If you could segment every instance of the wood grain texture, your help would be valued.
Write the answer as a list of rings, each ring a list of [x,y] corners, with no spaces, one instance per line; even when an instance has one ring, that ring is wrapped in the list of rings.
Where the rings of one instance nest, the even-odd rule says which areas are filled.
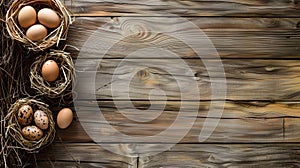
[[[161,153],[155,156],[148,156],[140,157],[138,163],[139,163],[138,167],[174,167],[178,168],[185,167],[234,167],[236,166],[241,167],[251,167],[255,166],[270,167],[268,166],[276,167],[280,167],[284,166],[291,167],[299,165],[299,144],[178,144],[167,152]],[[55,149],[49,149],[38,155],[38,166],[42,167],[43,166],[52,167],[53,164],[56,167],[62,165],[70,167],[116,167],[136,167],[137,162],[136,159],[129,159],[106,151],[98,150],[102,148],[95,144],[90,144],[80,143],[76,144],[70,143],[65,143],[65,147],[56,143]],[[160,148],[153,148],[153,145],[149,144],[149,149],[139,154],[146,154],[154,150],[158,151]],[[88,148],[90,152],[86,152]],[[76,159],[77,163],[72,159]],[[51,164],[48,160],[51,159]]]
[[[299,108],[298,102],[290,103],[283,102],[273,103],[251,102],[226,102],[224,111],[222,117],[212,135],[205,143],[238,143],[289,142],[297,142],[300,134],[297,125],[300,117]],[[88,137],[86,130],[83,129],[81,125],[82,124],[90,125],[89,130],[90,134],[99,134],[99,125],[105,126],[105,123],[101,122],[99,118],[94,118],[96,111],[93,107],[98,105],[106,119],[113,128],[125,134],[133,136],[148,136],[157,134],[167,128],[173,123],[179,112],[180,102],[172,101],[167,103],[166,107],[161,115],[155,120],[145,123],[138,123],[130,120],[123,115],[125,110],[129,109],[131,114],[137,117],[147,117],[147,113],[157,113],[159,109],[146,110],[149,106],[149,102],[143,101],[136,101],[132,102],[128,101],[122,101],[122,106],[117,109],[112,101],[107,101],[93,102],[87,101],[83,101],[79,107],[84,111],[79,111],[83,117],[80,124],[77,118],[67,130],[62,130],[58,129],[57,137],[59,137],[65,142],[92,142],[93,140]],[[198,143],[198,138],[208,113],[210,102],[201,102],[195,123],[191,130],[180,143]],[[184,109],[182,112],[186,118],[193,117],[193,102],[183,102]],[[212,127],[213,123],[218,122],[217,117],[213,115],[215,111],[211,111],[211,120],[208,125],[208,129]],[[165,137],[171,141],[175,136],[171,134]],[[176,130],[177,133],[183,132],[183,128],[179,127]],[[134,103],[137,109],[131,108],[131,103]],[[162,103],[159,100],[150,103]],[[290,120],[295,121],[290,123]],[[216,109],[222,107],[215,107]]]
[[[229,144],[224,145],[220,144],[219,145],[213,144],[180,144],[168,151],[155,156],[145,157],[139,158],[139,167],[144,168],[157,168],[155,167],[177,168],[188,167],[186,168],[205,167],[272,167],[276,168],[283,167],[299,167],[299,144],[233,144],[229,145]],[[149,149],[152,150],[153,148]]]
[[[38,164],[37,162],[38,167],[61,167],[59,166],[68,167],[101,167],[118,168],[122,167],[131,168],[136,168],[137,163],[137,159],[132,157],[132,158],[127,157],[118,155],[104,149],[100,146],[93,143],[60,143],[58,142],[53,144],[49,147],[40,152],[37,156]]]
[[[261,119],[284,118],[300,118],[300,107],[299,102],[273,102],[251,101],[226,101],[224,105],[224,111],[222,115],[222,119],[235,119],[254,118]],[[194,109],[197,104],[199,109],[198,116],[200,118],[205,118],[208,116],[208,112],[211,102],[209,101],[202,101],[198,102],[188,101],[169,101],[165,102],[159,101],[132,101],[128,100],[122,101],[102,101],[95,102],[89,101],[79,101],[84,105],[90,107],[94,104],[98,105],[100,109],[104,112],[108,113],[114,113],[121,112],[125,110],[131,110],[132,114],[138,115],[143,109],[147,112],[158,110],[160,110],[161,104],[164,104],[164,111],[171,113],[177,113],[180,107],[184,107],[184,111],[188,113]],[[223,108],[221,101],[215,101],[214,105],[215,109]],[[219,116],[211,114],[210,117],[216,118]],[[150,108],[149,110],[150,105],[154,105]],[[116,106],[117,103],[120,106]]]
[[[80,123],[77,117],[69,128],[65,130],[57,129],[56,142],[40,153],[37,159],[39,167],[143,167],[147,168],[152,167],[263,167],[299,167],[299,123],[300,115],[299,96],[300,38],[300,2],[296,0],[216,0],[212,1],[198,0],[148,0],[144,1],[130,0],[65,0],[66,4],[77,17],[69,32],[67,49],[75,59],[80,55],[81,66],[77,67],[77,73],[87,72],[79,80],[85,81],[86,89],[76,92],[82,98],[79,102],[83,110],[81,115],[86,117]],[[164,20],[172,15],[184,16],[202,30],[214,44],[221,58],[225,69],[227,81],[227,96],[221,121],[213,110],[208,117],[211,100],[210,83],[207,70],[212,70],[215,78],[221,77],[220,71],[214,71],[213,66],[207,69],[192,50],[184,44],[160,34],[154,38],[146,26],[139,32],[143,38],[123,38],[106,54],[105,45],[134,29],[137,23],[149,16],[158,16],[160,12],[165,12],[162,19],[150,23],[158,27],[164,29],[180,26],[180,22],[176,21],[165,24]],[[127,155],[140,157],[124,157],[107,151],[94,143],[82,125],[87,123],[90,133],[98,135],[101,128],[107,125],[95,117],[95,106],[100,108],[106,119],[113,128],[125,134],[133,136],[145,136],[154,135],[169,127],[178,115],[180,107],[183,106],[183,118],[197,117],[194,125],[180,143],[168,151],[154,156],[143,156],[159,150],[162,144],[148,144],[148,149],[143,151],[139,150],[139,145],[146,145],[139,142],[129,144],[123,143],[130,139],[115,140],[105,139],[105,144],[120,145],[115,149]],[[124,57],[139,49],[151,46],[151,44],[158,44],[175,53],[187,63],[191,70],[192,76],[175,60],[153,55],[140,55],[135,59],[131,58],[125,61],[125,65],[120,65],[122,73],[113,72]],[[193,78],[200,89],[201,96],[200,101],[194,99],[195,95],[191,90],[183,90],[191,95],[185,101],[180,102],[181,97],[174,76],[188,84],[188,79]],[[163,113],[155,120],[144,123],[138,123],[124,117],[123,113],[127,112],[139,119],[147,119],[148,114],[158,114],[163,106]],[[204,142],[199,142],[198,137],[207,118],[206,128],[211,128],[215,123],[219,122],[212,135]],[[170,67],[176,72],[173,76],[158,68],[149,68],[137,71],[134,67],[141,67],[143,62],[150,61],[153,65]],[[98,37],[97,47],[87,46],[87,53],[79,53],[90,36]],[[165,91],[168,100],[165,105],[161,94],[150,94],[152,89],[160,89]],[[96,87],[92,88],[93,83],[85,80],[96,72]],[[95,71],[92,65],[96,65],[103,53],[106,57]],[[222,108],[220,99],[216,98],[212,101],[217,109]],[[164,138],[171,143],[175,134],[169,134]],[[126,90],[123,84],[131,80],[130,90]],[[215,58],[205,55],[205,61],[214,62]],[[111,90],[112,83],[117,85],[113,98]],[[183,129],[179,124],[174,131],[181,133]],[[95,92],[97,100],[91,100],[89,96]],[[197,116],[193,113],[195,107],[199,108]],[[101,33],[92,34],[101,26]],[[130,92],[130,98],[124,98]]]
[[[212,134],[204,143],[261,143],[288,142],[288,140],[285,141],[283,135],[283,119],[280,118],[276,119],[229,119],[231,120],[222,119],[219,121],[216,119],[212,119],[208,121],[207,125],[203,130],[203,125],[206,119],[201,118],[196,120],[191,130],[186,135],[184,134],[185,129],[181,128],[178,123],[176,129],[172,129],[173,133],[167,133],[163,139],[158,139],[152,143],[173,143],[175,139],[179,135],[185,135],[185,137],[178,143],[199,143],[199,135],[201,131],[207,129],[212,129],[215,122],[219,122],[217,127]],[[143,124],[139,124],[127,121],[121,117],[114,115],[114,119],[110,119],[108,120],[112,127],[112,129],[116,129],[117,131],[130,136],[131,137],[113,140],[110,138],[106,138],[107,135],[113,136],[112,132],[103,130],[97,126],[99,125],[103,127],[108,126],[106,125],[95,121],[83,121],[80,123],[86,125],[87,129],[79,129],[78,122],[73,124],[76,125],[65,131],[58,131],[58,137],[60,137],[67,142],[94,142],[92,141],[100,142],[99,140],[89,138],[85,133],[88,129],[89,134],[102,136],[102,142],[118,144],[121,141],[127,143],[133,142],[134,137],[145,136],[153,136],[167,129],[175,120],[164,118],[160,119],[156,119],[155,121]],[[135,145],[143,144],[143,141],[136,141]],[[169,115],[166,117],[176,117],[173,115]],[[73,128],[77,128],[78,129],[71,130]],[[70,133],[66,133],[69,129]],[[99,133],[101,129],[102,133]],[[75,132],[77,134],[71,134]]]
[[[300,19],[296,18],[226,18],[218,17],[214,18],[208,17],[188,17],[186,23],[190,21],[201,29],[208,37],[214,45],[218,52],[221,58],[300,58],[299,53],[300,49],[298,45],[300,43],[299,28]],[[115,18],[111,19],[107,17],[98,17],[94,18],[88,17],[79,17],[71,27],[68,43],[76,48],[81,49],[84,44],[90,36],[100,39],[96,43],[100,45],[94,48],[85,45],[91,52],[85,55],[86,58],[97,58],[106,51],[103,46],[110,42],[122,37],[124,39],[114,46],[109,53],[106,53],[105,58],[122,58],[139,49],[159,44],[159,48],[170,44],[169,50],[176,53],[179,57],[186,58],[198,58],[198,55],[196,54],[183,44],[179,44],[178,41],[170,39],[166,42],[164,35],[160,35],[153,39],[150,38],[151,33],[147,32],[149,27],[143,27],[144,31],[140,33],[145,35],[147,39],[142,39],[141,43],[135,43],[138,38],[129,40],[121,35],[138,24],[136,20],[149,20],[149,18],[133,18],[129,17]],[[164,24],[166,17],[153,23],[148,23],[151,25],[155,24],[163,30],[168,30],[168,26],[177,27],[182,23],[176,19],[167,25]],[[77,51],[68,48],[75,58],[78,53]],[[212,58],[205,55],[201,58]],[[97,30],[100,26],[102,30]],[[98,31],[93,34],[96,30]]]
[[[213,65],[216,60],[204,60],[212,65],[206,68],[200,59],[190,59],[184,60],[188,67],[184,66],[180,59],[105,59],[77,59],[80,64],[77,68],[78,71],[77,80],[84,82],[84,86],[80,86],[75,90],[83,99],[91,97],[91,94],[96,94],[96,98],[101,99],[128,100],[128,95],[131,100],[165,100],[161,98],[165,94],[168,100],[198,100],[197,95],[200,94],[200,100],[209,100],[212,98],[211,89],[211,81],[224,75],[222,71],[214,70],[220,68]],[[257,59],[228,60],[224,59],[222,62],[225,70],[227,90],[226,100],[261,100],[274,101],[285,100],[294,101],[299,100],[299,83],[300,79],[299,74],[299,70],[300,62],[293,60],[255,60]],[[195,82],[200,91],[199,93],[194,90],[191,86],[191,82]],[[164,93],[150,94],[152,89],[161,89]],[[216,99],[222,99],[219,90],[218,94],[213,96]],[[181,93],[189,93],[186,97],[182,97]],[[95,83],[90,81],[95,74]],[[166,72],[165,64],[167,65],[170,72]],[[114,72],[118,67],[122,72]],[[151,67],[145,69],[145,63]],[[208,69],[211,73],[209,79]],[[180,87],[177,82],[182,82]],[[98,68],[96,75],[94,70]]]
[[[285,132],[284,133],[284,139],[291,142],[300,142],[300,128],[299,130],[300,124],[300,119],[298,118],[285,118],[284,123]]]
[[[168,1],[160,0],[145,0],[147,1],[127,0],[120,1],[114,0],[98,1],[90,0],[65,0],[66,5],[69,7],[76,16],[149,16],[161,13],[168,16],[168,15],[175,14],[181,16],[228,16],[251,17],[255,16],[266,17],[272,16],[281,17],[299,17],[299,1],[297,0],[292,1],[288,0],[283,0],[279,1],[275,0],[252,0],[254,1],[246,0],[230,0],[226,1],[218,0],[209,1],[201,0],[189,0],[185,1],[177,0]]]
[[[86,162],[83,161],[78,164],[72,161],[53,161],[49,160],[51,161],[44,161],[38,162],[37,167],[42,168],[62,168],[60,167],[67,168],[73,168],[77,167],[84,168],[123,168],[134,167],[134,165],[132,166],[128,166],[125,164],[118,164],[119,160],[108,162],[110,163],[100,162],[101,163]]]

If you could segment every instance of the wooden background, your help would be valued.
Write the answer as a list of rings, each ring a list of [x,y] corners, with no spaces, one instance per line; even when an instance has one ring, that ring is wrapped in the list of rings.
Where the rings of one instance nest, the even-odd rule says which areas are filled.
[[[67,43],[80,49],[89,36],[99,27],[109,22],[114,22],[123,17],[133,18],[154,16],[158,11],[163,11],[183,17],[191,21],[205,32],[215,46],[223,62],[227,79],[227,97],[224,112],[219,124],[213,134],[206,142],[198,143],[198,136],[206,118],[210,101],[219,103],[219,100],[212,100],[206,92],[199,106],[199,114],[193,127],[180,143],[168,151],[154,156],[142,156],[134,155],[127,157],[111,153],[93,142],[83,129],[77,118],[67,130],[58,130],[57,137],[54,144],[37,155],[37,163],[39,167],[139,167],[143,168],[170,167],[283,167],[298,167],[300,163],[300,63],[300,0],[215,0],[211,1],[199,0],[121,0],[65,0],[65,4],[69,7],[76,17],[76,21],[70,28]],[[143,131],[133,127],[131,122],[120,115],[113,102],[109,88],[104,81],[111,78],[114,68],[127,50],[114,50],[116,51],[101,63],[101,69],[97,73],[97,81],[100,89],[96,92],[98,101],[80,100],[90,104],[98,103],[105,115],[111,119],[115,127],[125,133],[132,135],[149,135],[157,133],[167,124],[172,122],[180,107],[180,99],[176,94],[171,97],[172,101],[168,101],[163,115],[155,122],[151,122],[143,127]],[[146,96],[150,88],[147,84],[153,80],[157,84],[164,85],[171,82],[160,72],[147,71],[140,76],[141,80],[133,86],[132,93],[135,105],[140,108],[150,106]],[[185,48],[181,47],[181,56],[191,68],[196,77],[205,78],[205,69],[197,57],[185,52]],[[135,145],[122,143],[119,150],[129,154],[135,153]],[[86,55],[86,63],[97,61],[97,55],[101,54],[102,50],[93,50],[94,55]],[[209,89],[209,84],[199,80],[200,91]],[[73,47],[66,48],[75,59],[79,52]],[[131,100],[118,100],[126,106]],[[154,104],[161,104],[159,97],[155,97]],[[161,63],[168,63],[167,59],[161,58]],[[194,102],[186,102],[187,107],[192,106]],[[147,89],[135,89],[147,85]],[[149,151],[155,150],[149,144]],[[85,94],[90,94],[91,90],[87,90]],[[172,94],[172,89],[165,92]],[[118,95],[127,94],[120,91]],[[87,116],[93,112],[86,111]],[[155,25],[164,25],[159,22]],[[134,114],[136,109],[131,109]],[[130,74],[129,70],[124,74]],[[188,109],[185,115],[189,115]],[[214,116],[210,122],[214,122]]]

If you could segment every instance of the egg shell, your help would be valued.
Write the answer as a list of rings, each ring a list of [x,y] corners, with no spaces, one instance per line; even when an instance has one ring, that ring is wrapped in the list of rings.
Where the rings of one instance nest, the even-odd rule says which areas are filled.
[[[48,60],[43,64],[42,69],[42,71],[41,72],[44,79],[49,82],[53,82],[54,81],[58,78],[59,74],[59,68],[57,63],[53,60]]]
[[[43,131],[39,128],[35,126],[27,126],[22,129],[22,133],[23,137],[27,139],[27,140],[34,141],[40,140],[43,136]]]
[[[34,119],[36,126],[43,130],[47,129],[49,125],[49,119],[47,115],[44,111],[40,110],[37,110],[34,114]]]
[[[36,20],[37,15],[35,9],[33,7],[29,6],[25,6],[19,11],[18,16],[18,21],[21,27],[26,28],[30,27],[31,26],[36,23],[37,18]]]
[[[29,125],[32,122],[33,118],[33,111],[31,106],[27,105],[23,105],[23,107],[22,105],[18,112],[18,122],[23,126]]]
[[[28,31],[27,29],[26,34],[27,38],[28,38],[33,41],[40,41],[46,37],[48,33],[48,31],[45,26],[44,26],[40,24],[36,24],[28,28]]]
[[[61,23],[60,18],[57,13],[53,10],[49,8],[45,8],[41,9],[38,13],[38,19],[40,23],[49,28],[57,28],[60,24]]]
[[[59,128],[64,129],[68,127],[72,122],[73,118],[73,114],[72,110],[68,108],[63,108],[65,109],[60,110],[57,117],[57,124]]]

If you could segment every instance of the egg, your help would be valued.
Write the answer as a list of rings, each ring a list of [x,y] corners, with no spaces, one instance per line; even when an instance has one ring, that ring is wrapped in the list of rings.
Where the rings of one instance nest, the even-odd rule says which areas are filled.
[[[60,110],[57,117],[57,124],[59,128],[64,129],[71,125],[73,119],[73,115],[72,110],[68,108],[63,108],[65,109]]]
[[[19,11],[18,16],[18,21],[21,27],[26,28],[30,27],[31,26],[36,23],[36,19],[37,15],[35,9],[33,7],[29,6],[25,6]]]
[[[26,35],[30,40],[35,41],[40,41],[46,37],[48,33],[48,30],[43,25],[39,24],[36,24],[32,26],[26,31]]]
[[[44,79],[49,82],[53,82],[54,81],[58,78],[59,74],[59,68],[57,63],[53,60],[48,60],[43,64],[41,72]]]
[[[47,129],[49,124],[49,120],[47,115],[44,111],[40,110],[37,110],[34,114],[34,121],[37,127],[38,127],[43,130]]]
[[[19,109],[17,118],[19,123],[23,126],[29,125],[32,122],[33,118],[33,111],[31,106],[27,105],[23,105],[23,107],[22,105],[20,109]]]
[[[24,138],[31,141],[35,141],[40,140],[43,136],[43,131],[39,128],[35,126],[27,126],[22,129],[22,134]]]
[[[38,19],[40,23],[49,28],[57,28],[60,24],[61,23],[60,18],[57,13],[53,10],[49,8],[45,8],[41,9],[38,13]]]

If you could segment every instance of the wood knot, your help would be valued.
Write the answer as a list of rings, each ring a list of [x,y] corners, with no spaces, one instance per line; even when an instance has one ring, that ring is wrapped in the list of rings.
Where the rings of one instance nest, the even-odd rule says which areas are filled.
[[[149,87],[153,87],[154,85],[158,85],[159,83],[159,82],[156,76],[151,73],[150,69],[144,69],[137,71],[135,75],[135,77],[138,81],[142,83],[146,86]]]
[[[276,19],[273,19],[269,22],[268,27],[271,28],[275,28],[280,27],[280,23],[281,24],[280,20]]]
[[[135,76],[139,79],[142,80],[146,80],[150,78],[150,73],[147,69],[143,69],[138,71],[137,72]]]

